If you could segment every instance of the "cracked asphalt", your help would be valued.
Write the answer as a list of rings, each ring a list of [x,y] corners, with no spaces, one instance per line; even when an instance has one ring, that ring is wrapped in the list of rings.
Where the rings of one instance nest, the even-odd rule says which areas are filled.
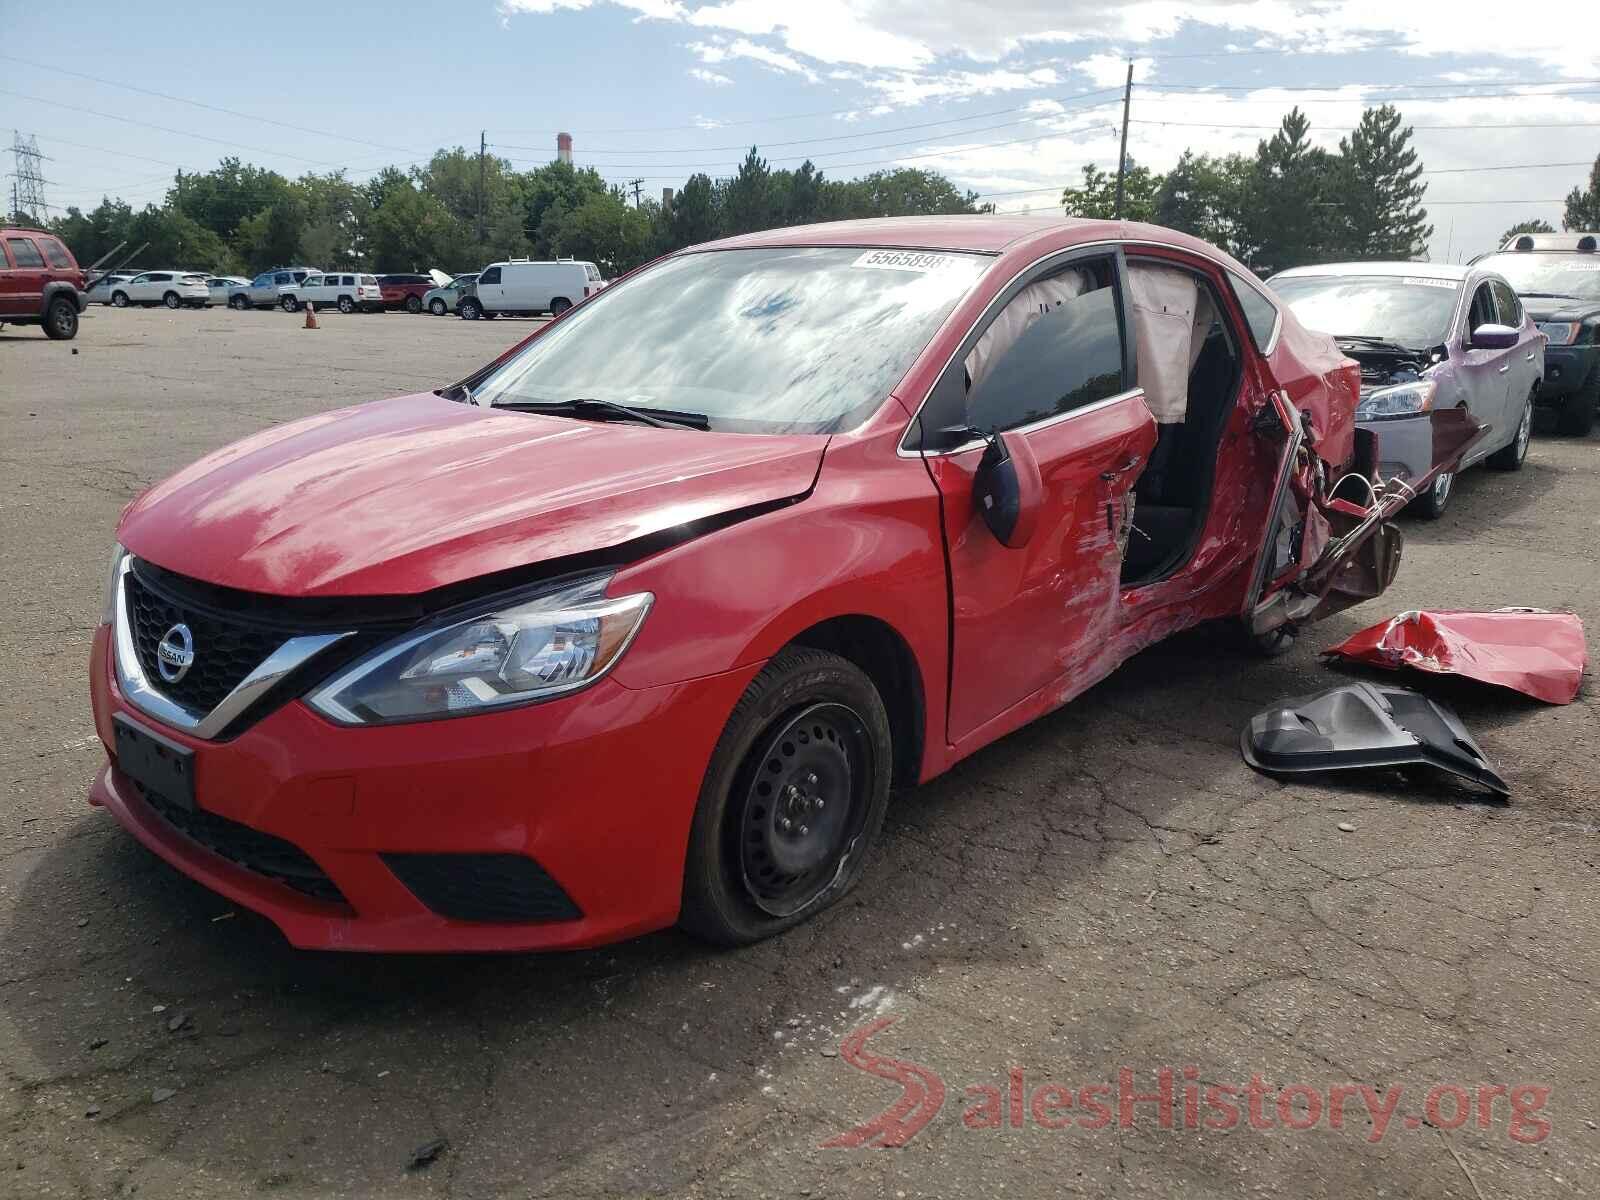
[[[1339,681],[1315,651],[1405,607],[1569,606],[1600,629],[1598,441],[1539,436],[1520,475],[1473,470],[1438,524],[1409,520],[1402,574],[1387,597],[1334,618],[1276,661],[1242,658],[1200,630],[1145,653],[1078,701],[894,802],[877,857],[851,900],[789,936],[739,952],[715,952],[673,932],[600,951],[549,957],[379,958],[295,953],[268,924],[169,870],[83,799],[103,755],[88,715],[86,657],[117,512],[138,490],[206,451],[279,420],[453,380],[527,331],[528,322],[327,315],[315,334],[281,313],[92,310],[76,343],[49,343],[35,330],[0,331],[0,773],[0,1196],[730,1196],[1453,1197],[1469,1200],[1600,1195],[1600,887],[1600,748],[1593,691],[1561,709],[1467,685],[1441,686],[1514,789],[1509,805],[1490,804],[1453,785],[1383,775],[1335,785],[1273,782],[1244,767],[1237,735],[1259,707]],[[1343,1128],[1288,1129],[1269,1099],[1261,1128],[1188,1122],[1182,1089],[1250,1084],[1403,1091],[1382,1138],[1359,1100],[1346,1104]],[[1157,1093],[1162,1066],[1176,1077],[1174,1128],[1162,1128],[1156,1101],[1135,1102],[1132,1121],[1050,1129],[1010,1093],[1055,1083],[1076,1093],[1105,1081],[1114,1111],[1124,1067],[1139,1094]],[[900,1147],[822,1148],[901,1099],[895,1063],[920,1067],[930,1121]],[[884,1020],[855,1062],[839,1046],[849,1032]],[[414,1152],[446,1139],[430,1165],[407,1169]],[[1453,1085],[1467,1090],[1468,1119],[1458,1123]]]

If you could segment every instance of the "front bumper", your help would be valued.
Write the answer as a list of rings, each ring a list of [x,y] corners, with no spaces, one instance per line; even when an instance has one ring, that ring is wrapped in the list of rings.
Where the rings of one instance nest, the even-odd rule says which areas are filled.
[[[1397,477],[1406,482],[1422,478],[1433,468],[1433,430],[1429,413],[1421,413],[1416,415],[1376,420],[1357,420],[1357,427],[1376,435],[1378,442],[1379,474],[1384,479]]]
[[[1547,346],[1544,355],[1545,371],[1535,402],[1559,401],[1581,389],[1584,384],[1600,366],[1600,345],[1580,345],[1576,346]]]
[[[503,713],[386,727],[343,728],[292,700],[228,742],[202,742],[158,723],[130,705],[117,689],[110,662],[108,626],[93,639],[91,690],[97,730],[111,757],[91,787],[89,801],[107,808],[142,844],[203,885],[271,919],[295,947],[371,951],[469,951],[577,948],[610,942],[668,926],[677,919],[690,823],[711,750],[735,702],[761,665],[678,684],[635,691],[609,678],[574,696]],[[439,888],[414,890],[401,880],[406,856],[476,856],[472,859],[429,858],[430,864],[528,858],[576,908],[576,918],[523,921],[462,919],[440,913]],[[121,714],[193,750],[197,801],[204,821],[244,839],[263,834],[273,864],[217,851],[217,839],[190,835],[116,767],[113,715]],[[310,862],[315,887],[281,863],[295,852]],[[471,890],[474,880],[465,877],[439,887]]]

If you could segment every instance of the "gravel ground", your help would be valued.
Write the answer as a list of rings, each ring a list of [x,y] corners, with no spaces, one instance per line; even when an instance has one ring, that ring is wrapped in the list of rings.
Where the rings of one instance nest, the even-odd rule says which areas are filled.
[[[1275,783],[1249,771],[1238,756],[1238,730],[1264,704],[1336,682],[1315,651],[1404,607],[1569,606],[1600,628],[1596,443],[1539,436],[1521,474],[1471,471],[1442,522],[1407,522],[1405,565],[1388,597],[1335,618],[1280,660],[1246,660],[1195,631],[1144,654],[1086,696],[894,803],[879,853],[853,900],[785,938],[736,953],[713,952],[673,932],[598,952],[546,957],[376,958],[295,953],[269,925],[170,871],[83,799],[102,757],[89,716],[84,665],[117,511],[139,490],[202,453],[278,420],[453,380],[532,328],[529,322],[326,315],[318,333],[283,314],[92,310],[76,343],[49,343],[34,329],[0,331],[0,779],[0,1196],[450,1195],[943,1196],[957,1195],[1543,1197],[1600,1195],[1599,759],[1594,699],[1557,709],[1465,686],[1443,688],[1513,787],[1509,805],[1486,804],[1450,785]],[[905,1146],[824,1147],[904,1094],[923,1102],[899,1127]],[[1158,1095],[1162,1067],[1172,1068],[1172,1128],[1148,1098],[1121,1120],[1119,1089]],[[1240,1087],[1234,1126],[1206,1094]],[[841,1040],[870,1030],[864,1055]]]

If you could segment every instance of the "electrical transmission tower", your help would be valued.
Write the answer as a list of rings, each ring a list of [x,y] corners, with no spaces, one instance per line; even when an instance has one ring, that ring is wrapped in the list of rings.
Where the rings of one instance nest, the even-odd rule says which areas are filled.
[[[44,198],[44,179],[40,166],[45,157],[40,153],[35,136],[29,135],[25,140],[19,131],[14,130],[13,152],[15,164],[12,192],[12,214],[16,216],[25,215],[36,224],[46,220],[49,207]]]

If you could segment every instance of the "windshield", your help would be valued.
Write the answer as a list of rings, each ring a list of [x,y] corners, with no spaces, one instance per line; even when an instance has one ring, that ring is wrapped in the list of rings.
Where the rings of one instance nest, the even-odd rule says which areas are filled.
[[[1426,348],[1445,341],[1456,305],[1459,285],[1457,281],[1424,277],[1374,276],[1298,276],[1273,280],[1269,287],[1286,301],[1304,326],[1335,335],[1375,337],[1409,347]]]
[[[1575,253],[1570,255],[1519,253],[1495,254],[1482,261],[1482,267],[1500,273],[1519,294],[1542,293],[1600,300],[1600,255]]]
[[[588,398],[639,407],[704,413],[715,431],[828,433],[856,425],[880,405],[948,314],[990,263],[987,257],[969,254],[835,248],[785,247],[693,253],[664,261],[582,306],[477,385],[474,393],[481,404],[552,403]]]

